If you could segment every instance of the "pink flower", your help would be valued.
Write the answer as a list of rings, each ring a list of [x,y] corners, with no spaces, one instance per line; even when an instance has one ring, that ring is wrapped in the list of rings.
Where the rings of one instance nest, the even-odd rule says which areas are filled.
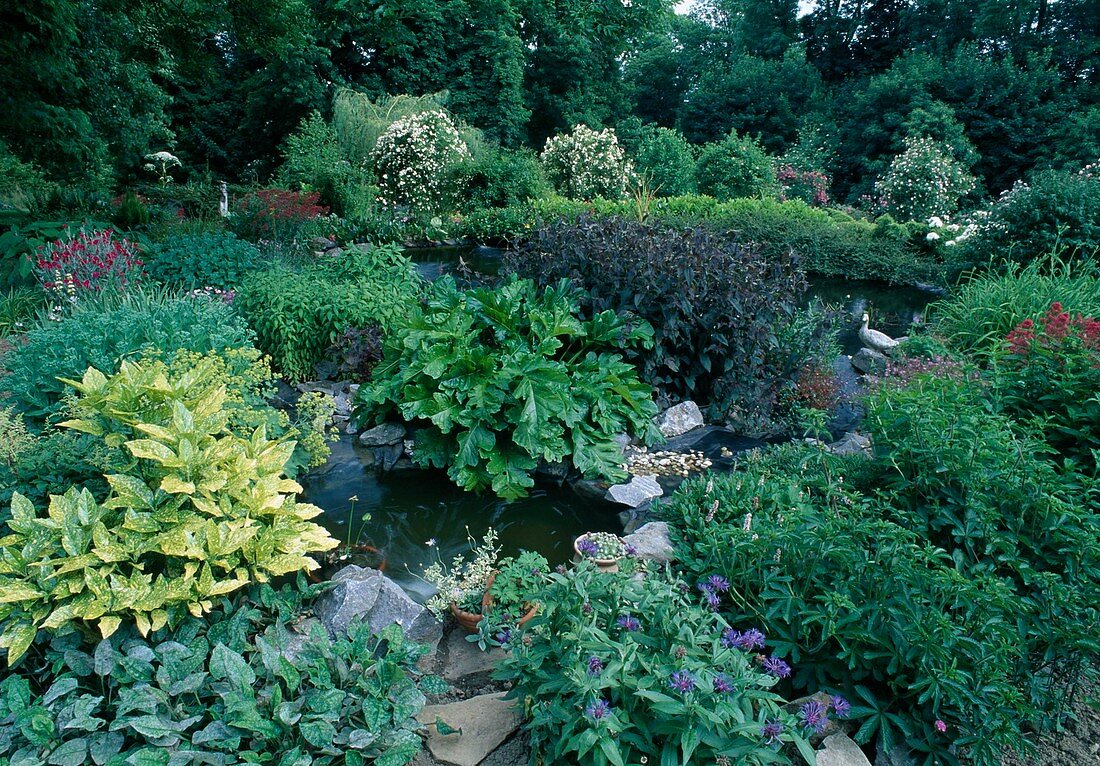
[[[947,724],[941,719],[937,719],[934,723],[934,727],[938,732],[942,733],[946,732],[947,728]]]

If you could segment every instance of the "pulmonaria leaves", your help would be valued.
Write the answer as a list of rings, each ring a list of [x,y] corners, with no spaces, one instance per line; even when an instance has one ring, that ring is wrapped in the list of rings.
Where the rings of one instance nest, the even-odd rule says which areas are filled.
[[[628,321],[605,311],[586,321],[578,311],[575,293],[565,279],[540,291],[528,280],[512,279],[499,287],[459,291],[450,278],[436,281],[425,303],[392,329],[384,348],[384,361],[375,369],[375,381],[360,388],[356,413],[360,421],[381,420],[394,411],[418,428],[414,458],[421,464],[446,468],[453,481],[471,491],[489,489],[505,499],[522,498],[533,484],[531,473],[541,459],[551,463],[571,459],[586,476],[622,477],[621,455],[613,445],[613,436],[625,432],[649,441],[653,435],[651,419],[656,412],[651,389],[639,381],[634,369],[624,361],[620,352],[652,346],[653,330],[645,321]]]
[[[226,392],[210,359],[177,374],[161,362],[124,363],[119,373],[109,378],[92,369],[75,386],[80,393],[70,425],[115,441],[129,455],[107,479],[112,491],[101,504],[87,489],[74,487],[51,498],[46,518],[41,518],[26,498],[16,494],[12,501],[10,535],[0,539],[0,647],[7,648],[9,664],[25,652],[41,628],[62,633],[81,623],[91,625],[106,639],[131,619],[143,634],[209,610],[213,599],[254,582],[317,566],[309,555],[336,547],[337,542],[310,520],[319,509],[293,500],[300,486],[284,477],[284,469],[294,443],[268,439],[262,426],[245,439],[229,429]]]

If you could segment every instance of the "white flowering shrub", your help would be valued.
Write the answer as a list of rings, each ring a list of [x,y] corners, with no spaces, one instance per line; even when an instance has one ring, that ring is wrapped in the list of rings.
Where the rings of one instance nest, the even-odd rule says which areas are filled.
[[[549,178],[561,194],[572,199],[593,199],[598,197],[613,200],[623,198],[635,179],[634,169],[612,129],[596,131],[580,123],[569,133],[549,138],[541,155],[541,160]]]
[[[905,150],[891,162],[886,174],[875,184],[875,192],[887,211],[900,220],[925,220],[935,216],[946,216],[956,210],[962,197],[975,187],[975,179],[950,153],[941,143],[926,137],[905,138]]]
[[[451,118],[446,112],[440,109],[407,116],[392,123],[380,136],[371,155],[378,181],[381,202],[388,206],[406,206],[419,215],[428,215],[443,212],[454,203],[458,193],[451,171],[453,165],[470,157],[470,151]]]

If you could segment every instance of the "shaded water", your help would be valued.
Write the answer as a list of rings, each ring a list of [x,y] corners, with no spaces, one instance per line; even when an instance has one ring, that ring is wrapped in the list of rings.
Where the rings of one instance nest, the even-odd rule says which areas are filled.
[[[420,470],[381,474],[362,463],[363,450],[352,435],[333,445],[333,457],[321,471],[304,477],[305,499],[327,511],[321,520],[339,540],[346,540],[353,506],[352,541],[363,526],[359,542],[369,543],[382,550],[387,560],[387,574],[422,601],[432,589],[412,574],[439,558],[448,563],[454,555],[468,551],[467,530],[478,541],[490,526],[498,531],[503,555],[513,555],[523,548],[544,554],[553,566],[573,556],[572,541],[586,531],[621,531],[617,506],[580,497],[567,488],[540,486],[526,499],[508,504],[489,494],[477,496],[456,488],[442,472]],[[807,301],[817,298],[840,309],[844,318],[839,339],[846,353],[854,353],[859,349],[858,330],[863,311],[871,311],[871,326],[894,336],[904,335],[936,295],[916,289],[838,279],[813,278]],[[433,280],[446,273],[468,278],[474,273],[491,277],[499,272],[501,251],[492,247],[409,250],[422,276]],[[361,522],[364,513],[370,514],[369,521]]]
[[[371,544],[383,551],[387,561],[386,573],[421,601],[431,594],[431,588],[413,575],[439,557],[446,562],[468,549],[466,528],[477,541],[490,526],[498,532],[503,555],[513,555],[523,548],[544,554],[553,566],[573,556],[572,541],[585,531],[621,531],[617,508],[601,501],[585,500],[567,488],[537,487],[528,498],[508,504],[489,494],[476,496],[454,486],[442,471],[412,470],[381,474],[363,464],[364,449],[358,446],[355,436],[345,436],[332,446],[333,456],[322,470],[303,478],[304,499],[327,511],[319,520],[338,540],[347,540],[349,519],[354,505],[351,533],[353,540],[362,526],[361,542]],[[362,522],[363,513],[370,513],[370,521]]]

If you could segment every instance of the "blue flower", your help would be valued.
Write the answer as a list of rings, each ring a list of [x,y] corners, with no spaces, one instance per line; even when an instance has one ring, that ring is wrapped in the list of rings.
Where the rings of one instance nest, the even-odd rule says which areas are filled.
[[[851,709],[850,703],[843,696],[833,696],[831,699],[831,706],[835,714],[840,718],[846,718],[850,715]]]
[[[688,693],[692,691],[696,688],[696,679],[691,673],[685,670],[677,670],[670,676],[669,687],[682,693]]]
[[[772,720],[766,723],[762,729],[762,735],[765,744],[772,745],[780,743],[780,737],[784,731],[784,726],[780,721]]]
[[[725,674],[720,674],[713,679],[713,689],[716,694],[728,694],[734,690],[734,686],[730,678]]]
[[[635,617],[628,615],[622,615],[617,618],[616,623],[619,627],[629,632],[635,632],[641,629],[640,621]]]
[[[816,700],[812,700],[805,703],[800,707],[799,712],[803,724],[809,732],[816,733],[821,733],[825,728],[828,722],[828,712],[826,706]]]
[[[600,674],[604,668],[602,661],[597,656],[590,656],[587,662],[587,672],[589,676],[595,676]]]
[[[611,709],[607,701],[600,699],[587,706],[585,710],[585,715],[593,721],[597,721],[611,714]]]
[[[765,659],[762,664],[762,668],[765,672],[778,678],[787,678],[791,673],[791,668],[789,664],[773,655]]]
[[[707,586],[711,591],[721,593],[727,592],[730,588],[730,583],[725,577],[718,575],[711,575],[705,582]]]

